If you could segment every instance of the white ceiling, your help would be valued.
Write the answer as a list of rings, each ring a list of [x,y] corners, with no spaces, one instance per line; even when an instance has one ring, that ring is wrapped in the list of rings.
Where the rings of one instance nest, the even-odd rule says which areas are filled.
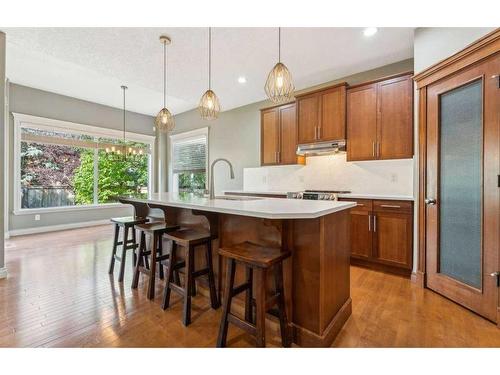
[[[196,107],[202,94],[207,88],[208,28],[6,28],[7,40],[7,75],[11,82],[120,108],[121,100],[120,84],[129,85],[127,104],[129,110],[154,116],[162,106],[162,46],[158,39],[161,34],[169,35],[173,43],[168,47],[168,107],[174,113],[179,113]],[[291,70],[296,88],[300,89],[345,76],[412,57],[413,53],[413,28],[382,28],[372,37],[365,37],[361,28],[283,28],[282,33],[282,60]],[[222,109],[226,110],[265,99],[264,83],[268,73],[277,60],[277,28],[213,28],[212,87],[220,98]],[[236,81],[239,76],[246,76],[247,84],[241,84]]]

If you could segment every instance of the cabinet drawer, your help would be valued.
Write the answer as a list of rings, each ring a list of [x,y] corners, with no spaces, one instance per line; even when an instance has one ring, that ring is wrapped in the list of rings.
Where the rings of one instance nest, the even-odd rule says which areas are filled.
[[[372,200],[366,199],[360,199],[344,198],[340,198],[339,201],[345,201],[356,202],[357,206],[352,208],[351,210],[360,211],[372,211]]]
[[[410,201],[383,200],[382,200],[373,200],[373,210],[376,212],[392,212],[409,213],[413,212],[412,206],[413,208],[413,203]]]

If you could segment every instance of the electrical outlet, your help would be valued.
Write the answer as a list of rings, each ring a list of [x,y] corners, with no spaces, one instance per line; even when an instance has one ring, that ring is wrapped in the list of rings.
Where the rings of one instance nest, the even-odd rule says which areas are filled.
[[[398,180],[398,175],[396,174],[391,174],[391,181],[392,183],[396,183]]]
[[[36,214],[34,218],[36,220],[34,221],[39,221],[40,219],[40,214]]]

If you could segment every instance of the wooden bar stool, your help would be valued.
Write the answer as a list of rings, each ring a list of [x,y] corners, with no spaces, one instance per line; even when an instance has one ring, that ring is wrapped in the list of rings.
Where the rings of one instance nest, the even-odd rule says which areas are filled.
[[[201,276],[207,275],[210,295],[211,307],[216,310],[220,305],[217,296],[213,270],[212,253],[212,236],[210,232],[202,230],[186,228],[181,230],[165,234],[165,237],[172,240],[172,248],[167,268],[166,285],[164,293],[164,298],[162,306],[164,310],[169,307],[170,299],[170,295],[172,290],[183,296],[183,325],[188,326],[191,322],[191,297],[196,295],[195,279]],[[206,267],[199,270],[195,270],[194,261],[196,248],[204,245],[205,249]],[[184,288],[177,284],[173,278],[174,272],[184,267]],[[179,263],[177,257],[178,246],[185,247],[185,260]]]
[[[135,251],[138,247],[136,239],[136,233],[134,229],[134,225],[143,224],[148,222],[147,214],[148,210],[147,204],[144,203],[132,202],[126,199],[119,199],[119,203],[133,205],[134,209],[134,216],[114,218],[110,220],[115,225],[113,246],[110,264],[108,273],[113,275],[114,269],[115,261],[120,261],[120,267],[118,281],[123,282],[126,260],[127,250],[133,250],[133,266],[136,262],[136,255]],[[120,231],[123,227],[123,237],[122,241],[119,241]],[[118,246],[122,246],[121,256],[117,255]],[[131,230],[131,238],[129,238],[129,233]]]
[[[217,342],[217,347],[226,347],[228,323],[234,324],[256,338],[257,347],[265,347],[265,317],[267,312],[271,312],[270,308],[276,305],[279,320],[282,343],[284,347],[290,346],[288,331],[288,323],[285,308],[282,261],[292,254],[288,251],[283,251],[279,248],[265,247],[247,242],[228,247],[219,249],[219,254],[226,258],[227,268],[225,281],[223,310]],[[234,296],[246,291],[245,306],[245,316],[244,320],[231,313],[231,301]],[[244,283],[236,287],[234,285],[236,262],[246,267],[246,279]],[[266,296],[267,275],[270,268],[274,270],[275,293],[269,300]],[[253,300],[253,279],[255,275],[255,298],[255,322],[252,314]]]
[[[156,271],[157,263],[159,267],[159,273],[160,279],[164,279],[163,272],[163,262],[169,259],[171,255],[163,253],[163,234],[177,230],[181,227],[177,225],[164,222],[153,222],[151,223],[145,223],[136,225],[135,227],[140,233],[140,241],[136,264],[131,288],[136,289],[138,285],[139,277],[140,273],[146,274],[149,278],[148,291],[147,295],[148,299],[154,299],[155,293]],[[147,250],[146,237],[150,237],[150,246]],[[148,269],[146,261],[148,256],[151,258],[150,266]],[[176,281],[178,281],[178,273],[176,276]]]

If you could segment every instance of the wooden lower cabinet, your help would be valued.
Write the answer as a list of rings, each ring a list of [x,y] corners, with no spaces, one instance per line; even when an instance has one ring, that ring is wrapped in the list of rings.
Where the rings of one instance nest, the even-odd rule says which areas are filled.
[[[340,200],[356,201],[359,205],[350,211],[351,219],[351,263],[388,272],[409,276],[412,270],[413,248],[413,202],[405,201],[373,200],[358,200],[344,198]]]

